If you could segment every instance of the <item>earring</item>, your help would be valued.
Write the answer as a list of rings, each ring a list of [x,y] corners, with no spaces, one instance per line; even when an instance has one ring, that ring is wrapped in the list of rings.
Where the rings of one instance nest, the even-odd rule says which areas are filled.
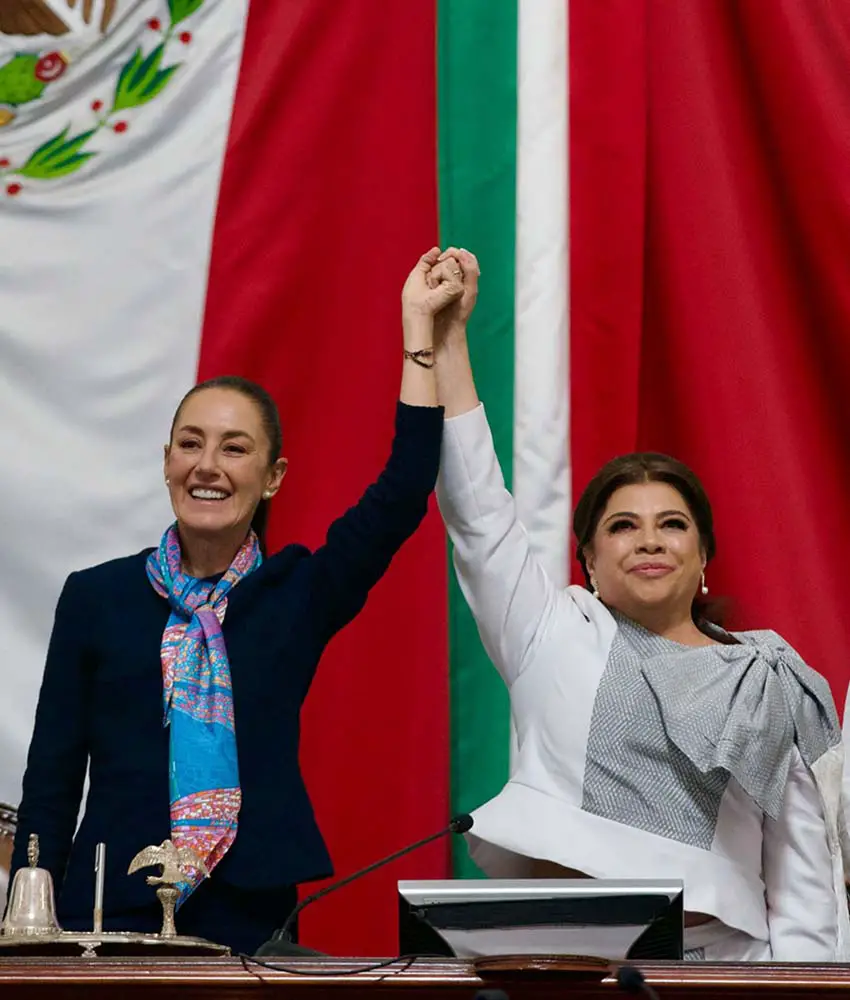
[[[273,496],[273,492],[270,490],[265,490],[262,495],[263,499],[268,500]]]
[[[708,594],[709,590],[706,584],[704,571],[701,576],[701,594],[704,596]]]
[[[595,580],[591,579],[591,586],[593,586],[592,595],[595,599],[599,599],[600,595],[599,593],[598,586]]]
[[[167,477],[165,479],[165,484],[167,487],[170,486],[170,479],[171,478]]]

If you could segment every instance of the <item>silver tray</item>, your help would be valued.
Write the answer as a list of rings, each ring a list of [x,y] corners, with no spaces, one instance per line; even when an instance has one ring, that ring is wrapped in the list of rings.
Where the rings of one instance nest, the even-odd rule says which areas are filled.
[[[133,932],[83,932],[63,931],[56,933],[38,935],[16,934],[0,934],[0,958],[16,956],[37,957],[50,957],[67,956],[87,958],[137,956],[170,958],[176,956],[207,956],[230,957],[230,947],[217,944],[201,938],[178,935],[166,938],[158,935]]]

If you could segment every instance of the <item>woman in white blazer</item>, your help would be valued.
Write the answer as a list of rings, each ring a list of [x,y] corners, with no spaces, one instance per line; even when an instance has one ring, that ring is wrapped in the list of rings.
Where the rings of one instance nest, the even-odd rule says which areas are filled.
[[[471,856],[488,875],[502,877],[682,878],[685,888],[687,957],[715,960],[829,961],[850,958],[850,935],[842,863],[841,779],[843,756],[839,723],[827,683],[774,632],[728,633],[702,616],[700,598],[715,543],[709,500],[693,471],[668,456],[643,452],[615,459],[598,472],[578,502],[573,523],[587,586],[556,587],[535,558],[500,470],[483,406],[476,393],[466,342],[466,324],[477,295],[478,265],[472,253],[451,248],[435,267],[433,278],[462,275],[465,291],[437,331],[435,361],[439,399],[447,411],[437,499],[454,546],[454,567],[488,653],[508,686],[518,745],[512,776],[500,794],[476,810]]]

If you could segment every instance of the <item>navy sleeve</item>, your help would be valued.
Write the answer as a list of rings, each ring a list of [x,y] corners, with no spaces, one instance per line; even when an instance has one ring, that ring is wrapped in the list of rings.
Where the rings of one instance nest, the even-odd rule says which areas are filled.
[[[12,865],[12,871],[27,865],[27,845],[30,832],[38,834],[40,847],[39,866],[48,869],[53,876],[57,892],[62,882],[77,822],[88,758],[88,724],[90,677],[90,656],[84,639],[92,618],[85,607],[85,589],[76,573],[70,575],[59,598],[49,646],[24,779]]]
[[[367,488],[360,501],[331,525],[324,545],[313,554],[310,564],[314,589],[314,604],[330,636],[354,617],[363,606],[370,590],[386,571],[395,553],[420,524],[427,511],[429,497],[434,488],[439,467],[444,412],[442,407],[411,406],[399,402],[396,413],[395,434],[389,459],[377,480]]]

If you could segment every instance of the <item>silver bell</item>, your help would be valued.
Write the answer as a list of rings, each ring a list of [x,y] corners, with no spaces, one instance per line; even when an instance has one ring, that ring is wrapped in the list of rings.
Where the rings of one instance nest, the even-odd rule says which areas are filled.
[[[9,895],[6,913],[0,931],[4,936],[48,935],[57,933],[61,930],[56,917],[53,881],[49,870],[38,868],[39,847],[37,834],[30,834],[27,852],[29,867],[19,869],[15,874]]]

